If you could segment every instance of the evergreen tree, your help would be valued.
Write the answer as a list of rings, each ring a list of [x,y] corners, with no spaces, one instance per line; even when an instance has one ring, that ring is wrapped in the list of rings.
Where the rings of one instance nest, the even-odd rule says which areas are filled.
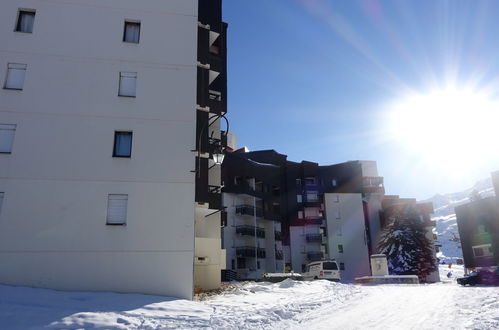
[[[403,275],[417,275],[421,282],[425,282],[428,275],[432,272],[436,270],[436,261],[431,246],[432,242],[425,235],[426,231],[423,223],[414,209],[407,212],[399,212],[388,219],[389,224],[382,233],[378,246],[380,253],[386,254],[389,269],[392,274]]]

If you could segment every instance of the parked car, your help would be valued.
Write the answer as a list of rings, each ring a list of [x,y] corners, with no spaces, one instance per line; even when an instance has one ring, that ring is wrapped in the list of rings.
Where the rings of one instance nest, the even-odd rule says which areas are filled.
[[[485,285],[492,285],[499,286],[499,267],[497,267],[493,270],[485,269],[485,268],[477,270],[472,272],[468,275],[457,279],[458,283],[464,286],[468,285],[473,286],[478,284]]]
[[[304,279],[308,280],[321,279],[325,279],[339,282],[341,278],[339,269],[337,264],[335,260],[321,260],[323,261],[318,261],[310,263],[306,266],[306,271],[303,275]]]

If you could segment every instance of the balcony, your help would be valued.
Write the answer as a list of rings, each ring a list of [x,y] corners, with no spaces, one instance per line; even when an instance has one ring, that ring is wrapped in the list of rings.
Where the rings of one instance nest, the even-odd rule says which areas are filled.
[[[307,259],[312,262],[313,261],[318,261],[323,259],[324,255],[324,253],[320,251],[309,251],[311,252],[307,252]]]
[[[260,208],[255,208],[254,206],[250,205],[242,204],[244,205],[237,205],[235,210],[236,214],[252,216],[255,216],[260,218],[263,217],[263,210]]]
[[[263,193],[255,190],[246,180],[243,180],[236,183],[227,183],[224,187],[224,192],[239,194],[243,194],[254,197],[261,198],[263,197]]]
[[[246,236],[250,236],[255,237],[255,233],[257,238],[265,238],[265,230],[264,228],[247,225],[238,225],[240,226],[236,226],[236,233],[240,235]]]
[[[324,220],[323,216],[308,216],[304,218],[306,219],[305,220],[306,224],[323,225]]]
[[[246,257],[255,258],[255,254],[259,259],[266,258],[266,254],[265,249],[261,248],[257,248],[250,246],[242,246],[240,247],[236,247],[236,253],[237,257]]]
[[[323,242],[322,235],[323,234],[306,234],[306,242],[309,243],[321,243]]]
[[[385,192],[384,183],[384,178],[382,177],[363,177],[362,180],[362,187],[363,193],[369,193],[384,194]]]
[[[275,241],[282,241],[282,232],[278,231],[275,231]]]
[[[275,256],[276,260],[283,260],[284,254],[283,256],[283,251],[281,250],[276,250],[275,252],[276,258]]]

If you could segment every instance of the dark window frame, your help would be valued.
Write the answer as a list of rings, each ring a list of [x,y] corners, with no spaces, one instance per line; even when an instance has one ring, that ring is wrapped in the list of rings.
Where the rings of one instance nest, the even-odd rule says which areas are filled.
[[[15,27],[14,32],[25,33],[32,34],[34,29],[34,22],[36,15],[36,10],[34,9],[18,9],[18,13]],[[28,15],[33,16],[33,24],[31,28],[31,31],[23,31],[21,28],[21,20],[23,15]]]
[[[141,23],[140,21],[126,20],[125,19],[124,24],[123,39],[121,40],[125,43],[130,44],[140,44],[141,30]],[[127,25],[134,25],[138,26],[139,33],[138,36],[137,42],[131,41],[127,41]]]
[[[113,157],[118,158],[131,158],[132,151],[133,137],[133,131],[115,131],[114,134],[113,153]],[[130,135],[130,147],[128,153],[128,155],[121,155],[117,153],[117,147],[118,135]]]

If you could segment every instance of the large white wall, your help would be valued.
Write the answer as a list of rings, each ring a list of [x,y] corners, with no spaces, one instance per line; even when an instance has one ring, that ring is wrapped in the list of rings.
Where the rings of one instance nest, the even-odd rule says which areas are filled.
[[[344,263],[345,269],[341,271],[342,281],[352,281],[357,277],[366,276],[371,275],[370,268],[369,257],[362,200],[362,194],[332,194],[328,193],[324,195],[327,218],[328,241],[329,247],[329,255],[339,263]],[[343,253],[338,250],[338,245],[343,245]],[[339,212],[340,218],[337,219],[336,213]]]
[[[195,121],[197,30],[197,1],[193,0],[59,0],[0,1],[0,81],[4,81],[8,62],[28,64],[23,91],[0,90],[0,124],[17,124],[12,154],[0,154],[0,191],[5,193],[0,222],[0,283],[78,290],[103,290],[160,294],[191,298],[193,289],[194,227],[194,179],[191,171],[194,167]],[[107,194],[129,194],[127,226],[106,226]],[[132,158],[128,159],[112,158],[114,130],[133,130]],[[136,98],[117,97],[120,71],[138,72]],[[18,8],[37,9],[33,34],[14,32]],[[141,20],[140,44],[126,44],[122,41],[124,19]]]

